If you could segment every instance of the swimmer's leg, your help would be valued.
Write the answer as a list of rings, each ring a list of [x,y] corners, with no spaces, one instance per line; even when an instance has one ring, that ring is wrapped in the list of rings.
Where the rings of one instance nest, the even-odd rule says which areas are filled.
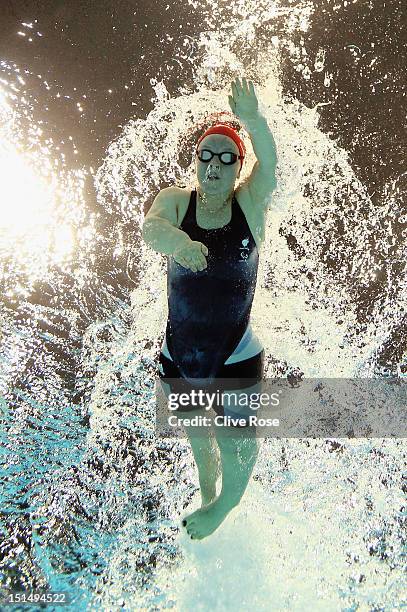
[[[202,507],[208,504],[216,498],[216,484],[221,472],[221,466],[219,449],[211,428],[204,426],[184,426],[188,438],[191,446],[198,471],[201,494]],[[203,416],[203,411],[201,407],[200,409],[184,412],[177,411],[178,418],[191,418],[197,415]]]
[[[228,513],[230,510],[238,505],[245,491],[257,459],[259,446],[255,433],[255,428],[251,427],[243,428],[226,427],[216,427],[216,437],[221,452],[222,474],[222,487],[221,492],[217,500],[218,504]]]
[[[221,453],[222,477],[222,488],[219,496],[209,504],[190,515],[186,520],[186,529],[193,539],[201,539],[213,533],[226,517],[232,509],[238,505],[245,491],[252,472],[257,459],[259,447],[255,427],[245,427],[239,428],[220,425],[215,428],[216,439]],[[241,389],[235,393],[244,393],[253,392],[253,388],[258,390],[262,383],[249,389]]]
[[[183,425],[191,446],[198,472],[201,493],[202,507],[215,499],[216,495],[216,483],[221,473],[220,455],[218,446],[211,427]],[[202,406],[194,410],[176,411],[177,417],[182,420],[184,418],[190,419],[196,416],[208,415]],[[171,386],[161,379],[161,386],[167,398],[171,392]]]

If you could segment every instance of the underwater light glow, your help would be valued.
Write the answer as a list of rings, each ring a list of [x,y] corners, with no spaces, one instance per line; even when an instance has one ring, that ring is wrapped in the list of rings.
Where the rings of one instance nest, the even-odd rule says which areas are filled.
[[[56,178],[52,176],[50,181],[39,174],[26,157],[13,144],[4,139],[0,141],[0,180],[2,187],[2,206],[0,220],[0,232],[2,236],[2,241],[8,242],[7,238],[14,241],[16,237],[24,237],[25,245],[36,251],[40,248],[48,250],[54,242],[57,246],[57,257],[62,257],[72,250],[73,242],[72,231],[70,226],[55,222],[54,216],[56,196],[55,191]]]

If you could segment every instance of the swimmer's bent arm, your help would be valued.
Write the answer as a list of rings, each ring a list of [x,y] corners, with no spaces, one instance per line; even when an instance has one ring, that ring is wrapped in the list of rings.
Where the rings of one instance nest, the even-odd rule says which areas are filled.
[[[144,240],[153,250],[166,255],[172,256],[177,263],[186,268],[194,272],[203,271],[207,266],[208,249],[203,243],[191,240],[187,233],[176,227],[178,218],[176,200],[174,188],[170,187],[163,190],[158,194],[146,216],[142,229],[142,235]]]
[[[179,247],[192,242],[187,233],[176,227],[177,223],[177,208],[175,198],[175,191],[173,187],[168,187],[159,192],[146,216],[142,229],[142,236],[147,245],[157,252],[167,255],[172,255]]]
[[[167,220],[159,217],[151,216],[144,221],[142,232],[143,238],[147,245],[157,252],[171,256],[179,247],[185,243],[186,245],[192,242],[188,235],[183,231],[175,227]]]

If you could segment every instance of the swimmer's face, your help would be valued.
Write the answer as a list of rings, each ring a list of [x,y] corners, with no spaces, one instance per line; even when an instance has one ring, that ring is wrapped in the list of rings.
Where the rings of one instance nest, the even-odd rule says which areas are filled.
[[[223,164],[217,156],[213,156],[211,160],[207,162],[201,161],[195,154],[195,162],[197,178],[200,187],[203,192],[214,194],[220,193],[233,189],[236,180],[240,175],[240,164],[241,160],[238,159],[234,164],[228,165]],[[240,155],[237,144],[232,139],[225,135],[221,134],[210,134],[203,139],[199,145],[198,150],[204,149],[208,149],[214,153],[231,152]],[[212,174],[217,175],[219,179],[211,180],[207,177]]]

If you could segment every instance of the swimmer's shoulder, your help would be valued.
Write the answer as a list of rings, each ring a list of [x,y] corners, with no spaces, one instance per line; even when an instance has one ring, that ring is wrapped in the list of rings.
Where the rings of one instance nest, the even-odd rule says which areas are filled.
[[[176,208],[177,218],[177,226],[180,226],[186,214],[188,207],[192,191],[191,188],[184,186],[175,186],[175,185],[164,189],[165,193],[165,197],[168,197]]]
[[[173,186],[169,186],[159,191],[154,200],[152,205],[146,215],[146,218],[157,217],[164,218],[178,228],[181,222],[185,215],[190,198],[191,190],[185,187]]]

